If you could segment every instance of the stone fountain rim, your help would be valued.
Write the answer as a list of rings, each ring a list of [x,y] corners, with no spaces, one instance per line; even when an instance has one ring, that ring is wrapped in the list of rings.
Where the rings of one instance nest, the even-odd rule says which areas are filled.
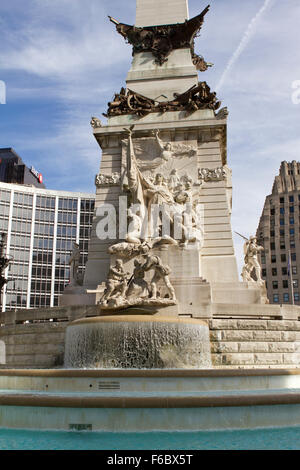
[[[82,325],[109,323],[165,323],[199,325],[208,327],[208,323],[204,320],[188,318],[182,318],[174,316],[148,315],[128,315],[108,315],[93,317],[77,319],[70,323],[67,328],[71,326]]]

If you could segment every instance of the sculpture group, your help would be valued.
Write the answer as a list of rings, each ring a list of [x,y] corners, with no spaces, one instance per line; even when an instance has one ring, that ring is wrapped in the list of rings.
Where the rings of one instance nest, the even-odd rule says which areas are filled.
[[[113,101],[109,102],[107,112],[102,114],[106,117],[118,116],[132,114],[141,117],[145,116],[150,113],[164,113],[168,111],[185,111],[189,114],[201,109],[211,109],[216,111],[221,107],[221,102],[217,99],[216,92],[212,92],[208,85],[205,81],[193,86],[183,93],[179,94],[175,92],[173,100],[159,102],[139,94],[129,89],[121,88],[120,92],[115,94]],[[93,119],[92,124],[94,128],[99,126]]]
[[[170,143],[163,143],[156,131],[155,136],[159,151],[160,172],[147,174],[147,163],[142,164],[144,171],[141,170],[135,152],[132,135],[134,128],[126,129],[128,138],[127,145],[126,170],[126,177],[124,181],[132,207],[136,210],[131,210],[129,214],[132,220],[131,227],[126,238],[129,243],[142,243],[142,241],[149,241],[153,244],[159,242],[186,245],[190,242],[201,241],[200,222],[197,218],[197,197],[201,183],[197,181],[195,191],[193,179],[186,174],[179,176],[177,168],[173,168],[168,176],[164,170],[165,162],[174,160],[174,156],[179,156],[180,153],[191,159],[196,153],[193,146],[184,145],[175,151]]]
[[[143,261],[134,260],[134,267],[132,275],[124,270],[123,261],[117,258],[115,265],[110,268],[104,293],[100,301],[101,309],[107,309],[125,308],[132,306],[145,305],[164,306],[176,304],[176,299],[175,292],[168,275],[172,272],[168,266],[163,264],[159,256],[151,255],[148,254],[143,256]],[[145,279],[145,273],[152,270],[153,274],[149,284]],[[161,282],[164,286],[166,292],[163,296],[158,290]]]
[[[169,279],[171,272],[170,268],[162,262],[161,258],[153,253],[154,249],[163,245],[185,248],[191,243],[197,243],[201,246],[202,238],[200,214],[196,211],[201,182],[199,177],[195,182],[192,177],[186,173],[180,174],[176,166],[170,172],[165,170],[165,165],[184,158],[189,162],[196,154],[196,148],[192,145],[183,143],[175,145],[162,141],[158,131],[153,131],[153,137],[139,141],[137,145],[147,146],[149,153],[149,159],[139,160],[136,155],[136,148],[133,141],[134,128],[125,129],[126,135],[126,162],[122,180],[123,190],[128,194],[129,206],[127,211],[128,229],[124,241],[109,247],[109,253],[116,256],[115,264],[111,266],[106,283],[105,291],[100,301],[100,306],[104,309],[122,308],[134,305],[174,305],[176,301],[175,291]],[[126,272],[123,264],[133,259],[132,273]],[[147,272],[153,275],[147,282],[145,278]],[[153,165],[157,168],[158,172],[153,172]],[[153,159],[153,152],[154,146],[156,154]]]

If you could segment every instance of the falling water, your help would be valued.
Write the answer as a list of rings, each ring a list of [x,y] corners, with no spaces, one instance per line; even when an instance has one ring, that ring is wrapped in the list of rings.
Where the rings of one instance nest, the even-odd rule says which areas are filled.
[[[174,368],[178,369],[195,368],[211,368],[209,333],[209,327],[203,323],[197,323],[150,321],[145,322],[137,321],[90,322],[70,325],[67,330],[65,352],[65,367],[70,368],[128,369],[135,369]]]

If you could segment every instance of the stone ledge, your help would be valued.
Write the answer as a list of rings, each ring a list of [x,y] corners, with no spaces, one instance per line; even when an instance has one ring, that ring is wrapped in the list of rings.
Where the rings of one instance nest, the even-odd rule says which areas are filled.
[[[0,376],[24,377],[65,378],[105,378],[130,377],[134,378],[153,377],[185,377],[189,378],[198,377],[213,377],[268,376],[281,376],[300,375],[300,371],[294,367],[291,369],[282,366],[275,370],[266,368],[257,370],[251,368],[238,370],[229,366],[225,370],[219,369],[203,369],[199,370],[195,369],[142,369],[138,370],[128,369],[120,369],[116,370],[112,369],[53,369],[6,369],[0,370]]]
[[[240,319],[211,319],[209,322],[210,329],[213,331],[224,330],[258,330],[281,331],[288,331],[295,332],[300,331],[300,321],[290,320],[274,320]]]
[[[203,407],[230,407],[253,406],[262,406],[281,405],[300,404],[300,393],[269,393],[267,394],[223,395],[217,396],[200,396],[178,397],[92,397],[88,396],[82,397],[66,396],[40,395],[4,394],[0,396],[0,406],[50,407],[79,408],[106,408],[110,409],[115,408],[192,408]]]

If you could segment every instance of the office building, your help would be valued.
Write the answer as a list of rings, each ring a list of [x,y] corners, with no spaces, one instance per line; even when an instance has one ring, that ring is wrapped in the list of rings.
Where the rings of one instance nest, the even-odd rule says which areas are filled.
[[[20,156],[11,148],[0,148],[0,182],[29,185],[34,186],[38,188],[45,188],[43,181],[43,175],[39,172],[32,166],[29,168],[25,165]]]
[[[79,243],[81,256],[79,269],[83,276],[88,252],[88,245],[94,209],[95,194],[90,194],[40,189],[32,186],[4,183],[0,183],[0,232],[7,232],[7,254],[13,257],[13,261],[8,269],[6,276],[9,280],[3,292],[2,299],[2,311],[24,308],[53,307],[58,305],[59,297],[69,281],[69,268],[68,261],[74,242]]]
[[[290,163],[285,161],[281,163],[279,174],[275,179],[273,186],[272,193],[266,197],[264,206],[257,231],[258,243],[264,247],[264,251],[260,257],[262,269],[262,278],[266,280],[268,296],[270,303],[279,304],[300,304],[299,298],[300,264],[300,243],[299,239],[300,219],[300,163],[294,161]]]

